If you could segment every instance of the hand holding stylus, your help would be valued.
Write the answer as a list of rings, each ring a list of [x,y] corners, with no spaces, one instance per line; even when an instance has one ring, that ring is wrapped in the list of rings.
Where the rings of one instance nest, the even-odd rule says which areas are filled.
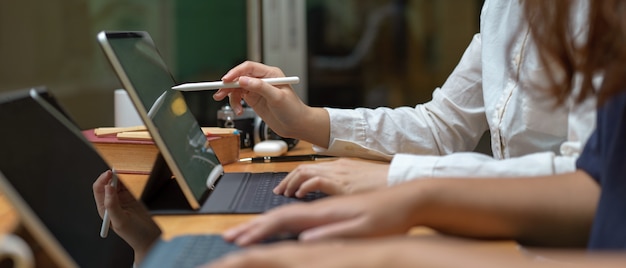
[[[100,236],[105,239],[108,235],[108,230],[109,232],[111,222],[108,209],[105,209],[104,213],[103,220],[100,232]],[[110,185],[115,189],[117,188],[118,179],[117,174],[116,175],[114,168],[112,171],[112,177]]]

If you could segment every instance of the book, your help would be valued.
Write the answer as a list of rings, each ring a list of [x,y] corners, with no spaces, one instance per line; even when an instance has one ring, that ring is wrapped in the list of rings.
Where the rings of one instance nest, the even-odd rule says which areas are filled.
[[[157,157],[159,152],[149,133],[139,128],[135,128],[129,131],[124,131],[125,129],[101,128],[83,130],[83,135],[91,142],[106,162],[120,174],[149,174]],[[239,161],[239,136],[236,131],[211,128],[202,128],[213,150],[222,164],[229,164]]]

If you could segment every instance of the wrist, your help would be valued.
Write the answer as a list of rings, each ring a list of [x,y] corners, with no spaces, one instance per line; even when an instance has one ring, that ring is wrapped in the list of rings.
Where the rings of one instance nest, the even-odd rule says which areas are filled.
[[[133,246],[133,248],[135,256],[135,264],[141,264],[141,263],[153,246],[154,245],[161,239],[158,236],[153,239],[147,239],[146,238],[145,243],[141,243],[137,245]]]
[[[406,183],[407,185],[403,188],[409,191],[408,200],[404,201],[410,206],[409,210],[411,214],[409,219],[414,226],[428,226],[429,219],[432,217],[432,211],[436,210],[434,207],[436,203],[437,193],[436,195],[437,187],[436,180],[428,179],[421,179],[415,180]]]
[[[299,121],[301,125],[297,128],[293,128],[296,132],[295,136],[300,139],[305,140],[315,145],[328,148],[330,136],[330,120],[328,112],[324,108],[306,106],[303,114],[305,115],[303,119]]]

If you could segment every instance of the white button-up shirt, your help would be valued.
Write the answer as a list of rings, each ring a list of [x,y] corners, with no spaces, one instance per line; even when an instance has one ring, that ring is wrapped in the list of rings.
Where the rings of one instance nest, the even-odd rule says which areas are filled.
[[[522,11],[518,1],[493,1],[485,2],[481,15],[481,33],[475,35],[460,62],[443,86],[434,90],[432,100],[427,103],[411,107],[367,109],[360,108],[352,110],[327,108],[331,121],[330,141],[336,138],[351,140],[364,146],[394,155],[387,180],[390,185],[416,178],[453,176],[472,177],[507,177],[545,175],[566,172],[575,170],[575,161],[595,125],[595,100],[591,99],[577,106],[570,103],[556,108],[554,98],[540,85],[545,85],[545,76],[526,24],[522,24]],[[485,131],[491,133],[492,156],[472,152]]]

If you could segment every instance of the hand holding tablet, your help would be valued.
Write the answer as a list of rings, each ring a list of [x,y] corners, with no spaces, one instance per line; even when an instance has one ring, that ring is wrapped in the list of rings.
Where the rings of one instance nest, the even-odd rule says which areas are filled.
[[[172,87],[172,89],[180,91],[193,91],[214,90],[222,88],[239,88],[239,82],[230,82],[226,83],[221,81],[215,81],[213,82],[207,82],[187,83],[179,85]],[[288,77],[268,78],[260,79],[272,85],[277,85],[296,84],[300,81],[299,77],[295,76]]]

